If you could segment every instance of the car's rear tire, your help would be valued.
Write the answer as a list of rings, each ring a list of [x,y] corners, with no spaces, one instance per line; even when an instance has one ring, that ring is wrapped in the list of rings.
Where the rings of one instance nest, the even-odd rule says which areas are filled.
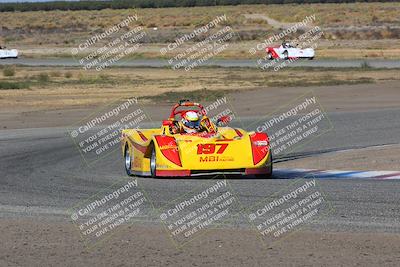
[[[309,57],[309,60],[313,60],[315,58],[313,57]]]
[[[129,146],[127,145],[126,145],[124,150],[125,164],[125,168],[127,175],[132,176],[133,174],[132,170],[131,169],[132,165],[133,155],[132,156],[129,150]]]
[[[272,177],[273,169],[273,159],[271,151],[268,158],[268,159],[266,163],[266,167],[268,168],[268,173],[262,174],[256,174],[255,176],[256,178],[260,178],[267,179]]]
[[[154,145],[152,148],[150,159],[150,167],[151,177],[155,178],[156,176],[156,153]]]

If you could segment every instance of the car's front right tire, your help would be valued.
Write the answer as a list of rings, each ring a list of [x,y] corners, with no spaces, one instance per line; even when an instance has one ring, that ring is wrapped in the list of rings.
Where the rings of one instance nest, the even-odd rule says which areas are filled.
[[[268,168],[268,173],[262,174],[258,174],[254,176],[257,178],[262,178],[267,179],[272,177],[273,169],[273,161],[272,154],[271,151],[268,157],[268,159],[265,165],[266,165],[266,168]]]

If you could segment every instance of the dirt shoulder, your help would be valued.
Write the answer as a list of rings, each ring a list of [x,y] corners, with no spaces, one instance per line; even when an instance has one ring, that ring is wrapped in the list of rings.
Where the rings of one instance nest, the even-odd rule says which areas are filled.
[[[240,87],[223,87],[216,86],[216,94],[226,96],[237,115],[242,116],[263,116],[271,113],[302,95],[311,92],[315,94],[325,111],[330,112],[345,112],[350,111],[359,112],[374,110],[398,108],[399,81],[381,81],[377,83],[349,85],[325,86],[272,87],[262,86],[244,89]],[[0,117],[2,129],[48,127],[52,127],[73,125],[96,110],[109,104],[120,97],[135,96],[135,92],[139,92],[137,88],[130,91],[128,87],[122,87],[117,91],[108,87],[104,89],[80,91],[78,89],[68,90],[44,89],[43,93],[37,91],[9,92],[1,97],[0,102],[5,104],[1,107]],[[161,96],[149,100],[144,99],[143,106],[153,120],[162,120],[168,113],[173,104],[169,98],[165,99]],[[167,90],[161,86],[147,93],[153,94],[157,92],[161,93]],[[190,98],[204,103],[208,102],[197,98],[195,94]],[[148,85],[142,93],[146,93],[150,89],[152,85]],[[180,94],[176,93],[175,101],[182,98]],[[185,90],[184,87],[175,90]],[[195,88],[195,84],[188,88]],[[63,103],[63,99],[69,100]],[[72,104],[76,99],[76,104]]]
[[[368,68],[334,69],[287,68],[279,71],[264,71],[260,69],[246,68],[200,68],[189,71],[180,70],[178,71],[166,68],[109,68],[106,72],[90,71],[85,71],[77,67],[72,68],[54,67],[16,67],[8,70],[5,66],[2,70],[3,74],[0,80],[0,111],[9,109],[14,110],[43,110],[77,108],[86,106],[107,104],[114,99],[152,96],[156,98],[161,94],[169,92],[175,92],[178,99],[180,92],[190,92],[191,99],[200,97],[194,91],[209,90],[211,94],[253,90],[258,89],[258,93],[273,97],[277,94],[285,96],[285,92],[295,91],[304,91],[306,86],[310,90],[318,86],[325,86],[329,91],[340,88],[347,90],[346,85],[380,83],[379,90],[384,90],[387,81],[399,82],[398,69],[387,70]],[[156,102],[161,103],[166,101],[161,97]],[[8,71],[12,72],[12,76],[4,76]],[[203,102],[205,99],[197,99]],[[270,93],[276,91],[275,95]]]
[[[373,109],[398,108],[399,83],[398,70],[385,70],[362,68],[335,70],[329,70],[298,68],[293,69],[289,68],[276,72],[265,72],[260,70],[247,68],[201,68],[190,71],[176,71],[164,68],[110,68],[105,74],[94,71],[83,71],[79,68],[25,67],[17,66],[9,70],[13,76],[5,76],[6,71],[5,66],[0,81],[0,86],[17,87],[13,89],[1,89],[0,102],[0,115],[3,129],[31,127],[62,126],[73,124],[80,118],[103,106],[110,104],[118,99],[139,98],[157,120],[162,119],[172,104],[179,99],[188,98],[203,103],[226,95],[239,116],[258,116],[267,114],[305,93],[313,91],[327,111],[361,111]]]
[[[373,170],[377,171],[382,170],[390,170],[397,171],[399,168],[398,156],[400,152],[400,145],[396,144],[397,145],[389,145],[347,150],[317,155],[313,155],[312,157],[301,158],[275,164],[276,168],[304,168],[308,166],[312,166],[316,169],[331,170],[353,170],[368,171]]]
[[[68,266],[214,266],[308,266],[312,265],[325,266],[396,266],[400,258],[400,236],[396,234],[372,233],[348,233],[314,232],[302,231],[294,234],[280,242],[264,245],[259,241],[255,233],[249,230],[239,229],[227,229],[213,230],[193,241],[179,250],[171,242],[164,229],[157,226],[132,225],[118,232],[109,239],[88,251],[79,238],[79,234],[72,223],[48,221],[35,218],[27,219],[4,219],[0,220],[0,228],[3,234],[0,252],[0,265],[7,266],[41,266],[45,260],[47,265]]]

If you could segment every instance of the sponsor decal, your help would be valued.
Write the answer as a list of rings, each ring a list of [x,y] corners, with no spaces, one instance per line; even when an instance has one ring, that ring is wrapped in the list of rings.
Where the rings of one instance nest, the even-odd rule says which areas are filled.
[[[223,154],[226,149],[228,146],[228,144],[226,143],[219,143],[215,144],[211,143],[207,143],[205,144],[198,144],[197,147],[197,154],[215,154],[213,153],[219,154]]]
[[[179,148],[175,145],[161,145],[163,146],[159,146],[160,150],[174,149],[178,149]]]
[[[221,162],[234,161],[234,157],[226,156],[222,156],[216,155],[218,156],[209,155],[211,156],[200,156],[199,158],[199,162]]]

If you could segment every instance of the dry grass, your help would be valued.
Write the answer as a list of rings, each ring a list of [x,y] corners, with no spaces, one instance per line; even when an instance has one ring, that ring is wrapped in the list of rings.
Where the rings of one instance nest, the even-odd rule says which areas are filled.
[[[17,107],[22,104],[24,108],[41,109],[83,106],[109,103],[111,99],[148,96],[153,96],[169,92],[186,92],[205,89],[217,91],[234,90],[249,90],[257,88],[295,86],[328,85],[334,85],[373,82],[385,80],[398,80],[398,70],[376,70],[372,69],[334,70],[284,69],[277,72],[264,72],[260,70],[241,68],[226,69],[222,68],[206,68],[196,69],[189,72],[183,71],[174,71],[170,69],[138,68],[131,69],[125,68],[109,68],[105,74],[94,71],[83,71],[77,68],[69,69],[61,68],[57,69],[41,67],[30,68],[26,67],[17,67],[15,77],[0,77],[0,82],[29,82],[29,89],[7,90],[2,90],[0,105],[4,109]],[[58,75],[51,75],[56,71]],[[45,74],[50,74],[44,79]],[[312,70],[313,76],[309,75]]]
[[[59,28],[70,29],[96,30],[106,28],[118,23],[129,15],[138,14],[140,18],[140,25],[151,27],[187,27],[191,28],[203,25],[219,15],[227,14],[230,25],[250,26],[266,24],[258,19],[246,19],[243,14],[264,14],[283,22],[297,22],[312,14],[316,14],[316,24],[323,26],[362,26],[374,24],[400,23],[400,3],[347,3],[343,4],[308,4],[298,5],[294,4],[286,5],[250,5],[182,8],[138,9],[112,10],[108,9],[97,11],[37,11],[17,13],[9,12],[0,13],[0,20],[8,22],[4,26],[10,29],[55,29]]]
[[[316,24],[326,27],[331,26],[364,26],[374,24],[394,23],[399,25],[400,21],[400,17],[398,15],[400,11],[400,3],[380,3],[354,3],[338,4],[334,3],[330,4],[325,4],[277,5],[273,5],[273,8],[266,8],[265,13],[272,17],[272,18],[286,22],[296,22],[301,20],[306,16],[312,14],[316,14]]]
[[[140,25],[145,27],[150,37],[150,42],[164,44],[170,42],[179,36],[207,23],[219,15],[226,14],[228,19],[228,23],[240,37],[239,41],[224,53],[219,56],[224,57],[249,57],[246,48],[242,44],[246,41],[262,40],[269,35],[280,30],[274,28],[262,19],[252,19],[244,16],[251,14],[258,14],[271,17],[282,22],[292,23],[300,21],[306,17],[315,14],[317,19],[314,24],[322,27],[326,40],[375,40],[386,39],[399,40],[400,30],[391,26],[400,24],[400,3],[344,3],[342,4],[315,4],[293,5],[249,5],[183,8],[138,9],[87,11],[64,11],[10,12],[0,13],[0,21],[4,22],[3,26],[3,38],[0,42],[19,48],[25,56],[37,56],[51,48],[50,55],[59,56],[70,56],[70,48],[74,47],[95,33],[100,33],[122,21],[130,15],[137,14],[140,20],[130,24],[130,28]],[[160,57],[159,53],[150,46],[150,51],[138,51],[134,57]],[[332,53],[327,52],[327,56],[341,56],[336,51]],[[372,51],[368,56],[380,55],[380,51]],[[388,51],[384,56],[394,57],[392,51]],[[354,45],[348,44],[347,48],[354,49]],[[56,50],[59,48],[68,48],[61,52]],[[395,57],[400,57],[400,53],[396,52]],[[371,44],[368,48],[373,48]],[[325,50],[323,46],[319,48]]]

